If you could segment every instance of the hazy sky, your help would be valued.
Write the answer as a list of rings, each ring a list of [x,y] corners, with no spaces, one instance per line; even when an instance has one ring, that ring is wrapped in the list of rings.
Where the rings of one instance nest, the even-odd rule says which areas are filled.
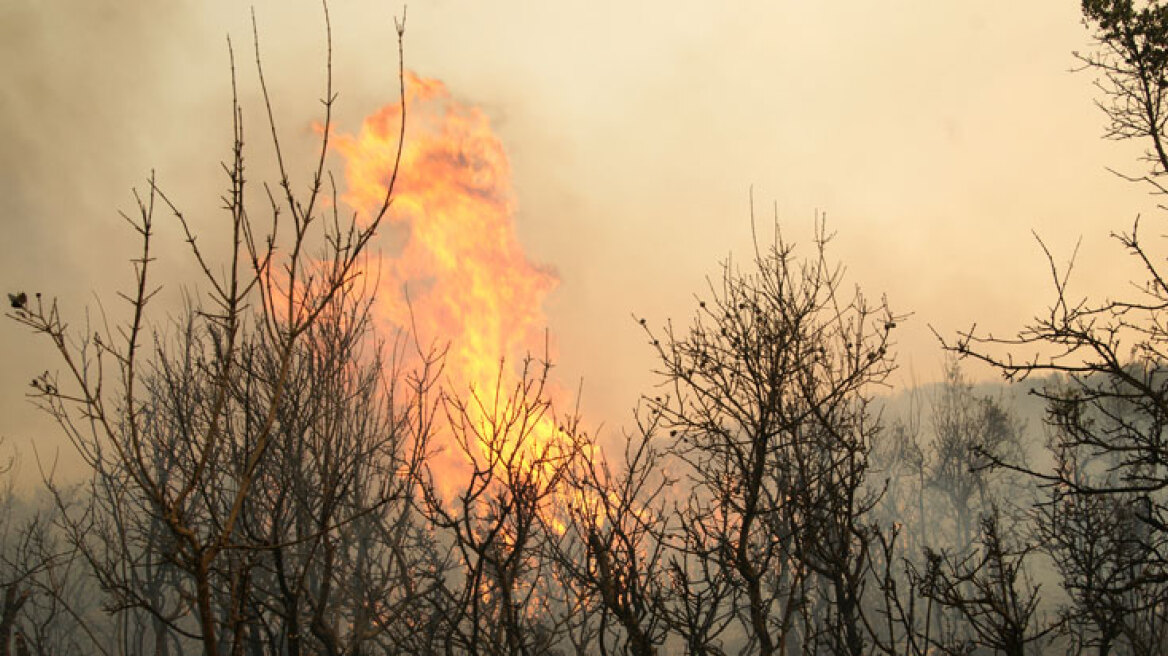
[[[1090,46],[1075,2],[998,0],[973,3],[871,2],[416,2],[408,7],[406,66],[446,82],[458,99],[484,107],[510,154],[517,188],[519,233],[532,261],[554,268],[561,280],[547,307],[564,381],[584,380],[584,408],[614,427],[653,382],[651,353],[631,315],[687,322],[705,279],[729,253],[750,253],[749,190],[764,228],[775,206],[787,237],[806,244],[818,210],[838,235],[832,250],[870,297],[886,294],[894,310],[914,315],[899,330],[900,379],[935,380],[942,356],[927,326],[949,333],[972,324],[1007,333],[1044,308],[1050,297],[1048,268],[1030,231],[1037,231],[1063,260],[1082,236],[1076,288],[1085,293],[1117,288],[1132,270],[1108,233],[1129,227],[1137,212],[1154,215],[1153,199],[1105,171],[1107,165],[1135,172],[1137,147],[1101,141],[1103,123],[1090,73],[1075,73],[1072,51]],[[245,3],[13,0],[0,5],[0,123],[5,235],[0,245],[0,278],[6,287],[62,297],[79,323],[83,304],[129,283],[134,240],[116,211],[134,209],[130,191],[154,169],[162,184],[195,216],[213,218],[230,140],[226,35],[233,37],[245,103],[256,93],[248,9]],[[256,1],[268,77],[281,125],[295,144],[310,145],[323,76],[323,26],[318,3]],[[363,116],[395,98],[396,47],[392,25],[397,3],[338,0],[332,6],[340,128],[352,131]],[[31,437],[53,443],[22,395],[30,375],[58,365],[22,329],[4,321],[0,335],[6,366],[0,376],[0,433],[23,445]],[[167,275],[179,282],[192,273],[172,225],[158,237]],[[269,155],[257,120],[248,133],[257,160]]]

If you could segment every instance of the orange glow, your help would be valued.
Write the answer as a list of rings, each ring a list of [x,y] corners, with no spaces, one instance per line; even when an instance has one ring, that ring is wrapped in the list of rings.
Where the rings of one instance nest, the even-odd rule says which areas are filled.
[[[397,328],[414,330],[421,343],[450,342],[444,373],[448,387],[462,396],[472,389],[487,403],[500,390],[505,395],[514,389],[519,377],[515,366],[527,355],[543,357],[546,351],[544,300],[558,283],[552,272],[529,261],[522,249],[515,228],[516,204],[510,166],[503,146],[481,109],[455,101],[442,82],[406,73],[407,118],[405,144],[391,207],[381,230],[390,237],[389,251],[380,263],[380,283],[374,310],[378,320]],[[358,135],[335,134],[333,144],[343,159],[347,193],[341,199],[365,217],[381,208],[396,154],[401,107],[395,102],[366,117]],[[544,416],[532,433],[536,443],[525,448],[541,450],[556,432],[552,417]],[[431,464],[442,474],[453,474],[448,468],[467,469],[450,461],[457,448],[446,444],[446,456]],[[509,366],[500,374],[500,362],[504,357]]]

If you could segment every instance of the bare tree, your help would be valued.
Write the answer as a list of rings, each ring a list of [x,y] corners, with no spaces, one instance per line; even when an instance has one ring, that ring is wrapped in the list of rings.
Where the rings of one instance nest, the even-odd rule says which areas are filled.
[[[299,448],[286,443],[289,400],[299,365],[315,354],[310,343],[323,337],[316,329],[331,310],[350,306],[365,251],[389,205],[396,171],[392,173],[382,206],[369,217],[342,217],[325,165],[335,93],[331,85],[331,27],[325,10],[329,57],[319,153],[303,192],[291,181],[256,42],[256,63],[279,177],[274,187],[264,187],[270,222],[265,226],[252,218],[261,214],[249,200],[254,187],[245,174],[243,113],[233,87],[231,156],[224,166],[229,182],[224,198],[230,247],[222,263],[200,245],[189,221],[152,177],[133,217],[125,217],[141,238],[142,251],[134,263],[134,288],[121,297],[129,304],[126,324],[70,327],[54,301],[14,294],[12,318],[47,338],[59,352],[64,374],[45,373],[34,381],[37,400],[55,417],[93,472],[90,500],[70,508],[58,490],[71,542],[85,553],[116,611],[137,609],[161,623],[165,632],[198,642],[204,654],[241,653],[246,644],[256,644],[257,578],[274,552],[271,538],[285,539],[259,507],[283,448]],[[173,213],[203,274],[201,294],[168,336],[149,312],[157,290],[151,278],[156,209]],[[300,544],[313,543],[326,563],[337,543],[338,523],[372,511],[382,491],[343,499],[365,498],[357,507],[322,508],[319,503],[343,503],[337,490],[347,483],[327,480],[323,498],[307,502],[312,521],[298,523]],[[312,584],[316,637],[329,649],[328,624],[321,616],[331,575],[327,567]],[[308,458],[326,458],[319,444],[305,443]],[[355,473],[336,469],[326,475],[352,477]],[[155,652],[166,653],[168,643],[160,638]]]
[[[1000,402],[990,397],[979,397],[974,393],[972,384],[967,381],[957,360],[952,358],[946,366],[945,379],[932,405],[931,421],[933,431],[926,477],[927,486],[942,493],[950,506],[954,520],[954,548],[961,553],[971,544],[976,521],[981,511],[989,508],[995,496],[990,487],[996,474],[987,466],[991,458],[1004,459],[1019,463],[1025,463],[1021,424]]]
[[[566,488],[567,473],[580,458],[581,448],[571,418],[557,420],[545,388],[550,363],[529,358],[513,384],[507,381],[504,362],[492,390],[471,389],[466,397],[453,390],[446,390],[443,403],[454,444],[467,463],[466,472],[426,470],[424,506],[428,520],[453,552],[453,565],[444,592],[447,597],[443,633],[435,645],[443,650],[471,654],[547,654],[557,647],[569,623],[570,605],[563,595],[564,587],[555,578],[548,544],[562,531],[555,519],[555,504],[571,498]]]
[[[908,406],[903,415],[894,417],[875,443],[871,455],[873,475],[884,477],[882,482],[886,489],[877,509],[879,516],[887,523],[897,523],[909,529],[905,531],[898,530],[897,535],[912,542],[908,546],[909,551],[920,551],[930,540],[936,521],[926,507],[927,468],[926,451],[922,443],[923,426],[919,387],[914,386],[907,392]]]
[[[427,403],[424,386],[430,386],[434,360],[422,358],[407,387],[396,357],[387,361],[376,346],[370,348],[369,299],[351,289],[327,309],[301,342],[290,371],[284,401],[278,410],[277,433],[242,514],[241,532],[259,553],[250,570],[248,638],[258,652],[265,644],[275,652],[340,654],[364,652],[365,645],[401,641],[403,620],[432,612],[426,597],[443,567],[429,558],[435,551],[414,510],[421,467],[428,448],[434,403]],[[241,366],[249,374],[238,379],[234,397],[245,425],[260,425],[269,388],[264,383],[277,369],[270,346],[261,339],[241,353]]]
[[[1076,494],[1056,487],[1049,490],[1049,500],[1036,509],[1036,531],[1044,550],[1051,555],[1062,578],[1063,587],[1071,601],[1062,610],[1063,629],[1078,654],[1091,647],[1100,656],[1112,653],[1155,654],[1163,640],[1153,636],[1164,629],[1162,624],[1147,616],[1157,605],[1157,585],[1147,579],[1147,526],[1142,519],[1141,497],[1126,495],[1096,495]],[[1068,470],[1068,476],[1081,480],[1088,474],[1064,452],[1056,466]]]
[[[553,555],[560,574],[576,592],[576,607],[594,616],[596,645],[602,654],[619,653],[642,656],[654,655],[666,639],[669,626],[666,609],[670,595],[665,573],[669,551],[664,537],[670,530],[671,515],[667,511],[666,489],[674,482],[664,471],[666,457],[657,446],[659,415],[648,418],[638,415],[637,432],[627,437],[622,460],[614,464],[584,435],[585,455],[568,473],[573,500],[568,509],[565,534],[555,544]]]
[[[946,654],[967,654],[979,647],[1012,656],[1025,656],[1031,646],[1047,637],[1055,627],[1041,622],[1037,612],[1039,604],[1038,586],[1031,581],[1025,569],[1025,559],[1035,548],[1030,544],[1015,545],[1002,535],[998,512],[994,509],[982,515],[976,550],[966,556],[927,550],[923,569],[913,569],[912,575],[922,595],[955,612],[959,622],[948,626],[932,643]]]
[[[668,325],[661,337],[646,329],[659,358],[663,392],[646,403],[673,437],[672,454],[685,465],[685,479],[693,490],[680,509],[673,544],[677,551],[670,569],[682,608],[678,629],[698,652],[780,653],[797,644],[821,642],[836,653],[860,654],[864,649],[861,597],[871,535],[866,517],[879,496],[864,485],[872,439],[879,425],[869,406],[870,390],[883,382],[893,366],[886,350],[895,319],[883,302],[872,306],[858,290],[849,297],[842,292],[842,269],[826,260],[827,236],[818,224],[814,255],[803,262],[796,259],[793,247],[778,237],[767,250],[757,252],[751,270],[744,272],[727,262],[718,286],[711,284],[710,298],[699,302],[698,316],[685,333]],[[732,619],[742,637],[737,647],[728,647],[727,622]]]
[[[1118,629],[1104,608],[1120,602],[1117,614],[1130,617],[1140,614],[1151,635],[1163,636],[1168,622],[1163,603],[1168,597],[1168,451],[1164,428],[1168,425],[1168,389],[1165,312],[1168,307],[1168,288],[1160,260],[1141,236],[1138,218],[1130,232],[1113,235],[1142,268],[1143,278],[1126,291],[1102,301],[1078,300],[1068,291],[1073,262],[1061,268],[1043,244],[1054,282],[1054,303],[1014,337],[1000,338],[970,330],[943,342],[950,351],[995,365],[1010,380],[1045,374],[1049,383],[1033,392],[1046,402],[1056,467],[1038,470],[1005,455],[983,452],[990,463],[1025,473],[1049,490],[1049,502],[1040,524],[1050,537],[1073,603],[1065,612],[1081,630],[1086,622],[1093,628],[1089,643],[1103,651],[1110,647]],[[1081,7],[1097,41],[1096,50],[1079,56],[1089,70],[1100,73],[1101,105],[1110,120],[1107,137],[1147,141],[1148,175],[1128,179],[1143,181],[1162,194],[1161,177],[1168,168],[1163,146],[1165,67],[1168,63],[1168,10],[1160,2],[1136,3],[1129,0],[1087,0]],[[1140,574],[1119,587],[1137,593],[1124,602],[1107,573],[1115,568],[1125,576],[1135,566]],[[1098,615],[1082,615],[1082,605],[1107,602]],[[1140,535],[1137,553],[1121,547],[1132,533]],[[1150,639],[1148,650],[1163,650],[1163,637]],[[1109,525],[1117,531],[1103,539],[1097,530]],[[1123,509],[1130,525],[1115,526]],[[1025,349],[1026,358],[1016,359],[1012,353]]]
[[[900,654],[918,656],[932,653],[934,620],[936,607],[934,600],[921,594],[913,578],[912,564],[903,557],[904,550],[900,542],[902,525],[894,522],[891,527],[874,530],[868,565],[871,584],[879,589],[881,595],[871,605],[867,622],[874,648],[880,652],[891,656]]]
[[[1138,653],[1163,652],[1167,619],[1164,609],[1168,594],[1168,518],[1165,493],[1168,488],[1168,451],[1163,430],[1168,423],[1168,387],[1165,321],[1168,291],[1160,258],[1142,238],[1138,218],[1130,232],[1112,234],[1142,269],[1142,280],[1102,301],[1079,300],[1068,291],[1073,262],[1061,268],[1043,244],[1054,282],[1054,299],[1049,308],[1011,338],[1000,338],[970,329],[943,343],[950,351],[992,364],[1010,380],[1047,375],[1047,384],[1034,392],[1046,402],[1055,467],[1035,468],[1001,454],[983,453],[993,465],[1021,471],[1048,489],[1047,503],[1039,512],[1039,529],[1046,537],[1072,599],[1064,613],[1069,631],[1082,646],[1093,646],[1105,654],[1128,637],[1123,626],[1134,619],[1144,629],[1124,647]],[[1147,174],[1122,177],[1147,184],[1157,193],[1165,193],[1161,178],[1168,170],[1168,156],[1164,148],[1165,94],[1168,85],[1168,8],[1161,3],[1127,0],[1083,0],[1081,11],[1097,43],[1090,53],[1077,54],[1087,70],[1099,74],[1100,106],[1108,117],[1107,138],[1144,140]]]

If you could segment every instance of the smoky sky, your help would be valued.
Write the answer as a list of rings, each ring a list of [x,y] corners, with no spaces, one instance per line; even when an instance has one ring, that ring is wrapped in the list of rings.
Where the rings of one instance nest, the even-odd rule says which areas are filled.
[[[976,324],[1005,334],[1045,308],[1050,295],[1048,268],[1032,230],[1064,261],[1082,236],[1075,289],[1086,295],[1117,288],[1133,271],[1108,233],[1127,228],[1138,213],[1154,215],[1154,199],[1105,171],[1107,166],[1137,172],[1138,147],[1105,141],[1090,74],[1076,72],[1073,51],[1091,47],[1074,3],[865,3],[742,2],[730,4],[661,2],[426,2],[408,6],[406,67],[444,81],[461,101],[483,107],[508,150],[515,176],[518,231],[532,262],[555,270],[561,281],[547,308],[562,380],[584,380],[583,408],[600,422],[619,427],[640,393],[652,391],[652,353],[633,317],[684,325],[727,255],[745,261],[751,252],[751,211],[765,241],[776,215],[787,238],[806,245],[819,212],[836,235],[830,251],[846,265],[848,283],[912,316],[898,330],[899,380],[937,380],[942,356],[929,327],[947,333]],[[117,317],[112,292],[129,284],[136,243],[117,211],[135,211],[133,195],[153,170],[167,192],[211,232],[222,182],[218,166],[230,147],[228,35],[235,51],[248,145],[260,177],[272,152],[262,139],[249,8],[237,2],[13,1],[0,6],[4,223],[0,268],[5,286],[61,298],[75,326],[104,298],[106,312]],[[310,154],[323,84],[324,26],[318,2],[256,2],[266,75],[292,158]],[[363,1],[332,3],[338,128],[354,131],[362,117],[396,98],[395,5]],[[23,396],[28,377],[58,366],[44,347],[22,329],[5,321],[0,434],[17,444],[60,442]],[[175,225],[160,220],[158,244],[165,303],[175,303],[194,272]]]

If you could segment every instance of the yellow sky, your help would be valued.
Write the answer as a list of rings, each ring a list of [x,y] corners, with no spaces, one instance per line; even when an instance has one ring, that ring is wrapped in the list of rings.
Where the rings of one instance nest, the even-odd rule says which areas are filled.
[[[942,356],[927,326],[949,333],[972,324],[1007,333],[1044,308],[1051,288],[1032,229],[1064,260],[1082,235],[1078,281],[1083,294],[1118,288],[1132,271],[1108,232],[1129,227],[1138,212],[1154,217],[1154,199],[1106,172],[1107,166],[1138,172],[1133,146],[1105,142],[1090,73],[1072,74],[1072,51],[1089,45],[1074,2],[974,2],[670,2],[418,2],[409,6],[406,53],[408,67],[446,82],[458,98],[485,108],[511,156],[517,190],[519,232],[532,260],[555,268],[561,281],[547,308],[564,381],[584,380],[584,408],[614,427],[653,381],[651,353],[631,315],[688,322],[696,293],[729,253],[749,254],[749,189],[765,226],[775,206],[787,236],[805,244],[817,211],[825,212],[851,281],[914,317],[900,328],[901,379],[935,380]],[[230,146],[226,34],[234,39],[246,101],[255,97],[248,8],[242,3],[14,0],[0,7],[2,191],[7,203],[0,275],[6,287],[44,291],[79,306],[128,282],[133,240],[115,211],[134,207],[128,190],[154,169],[165,186],[195,214],[213,215],[220,183],[218,165]],[[278,119],[296,144],[310,145],[321,90],[323,43],[320,7],[313,1],[255,2]],[[394,98],[393,3],[339,0],[332,7],[341,128],[354,130],[361,117]],[[21,397],[27,377],[55,364],[24,332],[7,322],[0,326],[0,347],[8,364],[0,377],[0,433],[21,442],[44,427]],[[257,160],[268,156],[257,115],[248,132]],[[161,230],[160,242],[175,255],[183,248],[173,227]],[[175,263],[166,274],[179,281],[192,274],[189,264]]]

